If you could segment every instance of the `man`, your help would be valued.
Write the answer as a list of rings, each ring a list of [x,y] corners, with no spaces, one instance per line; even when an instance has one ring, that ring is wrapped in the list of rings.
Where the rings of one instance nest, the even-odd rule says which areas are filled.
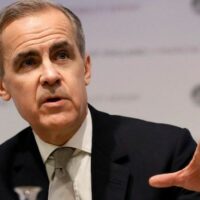
[[[99,200],[162,200],[173,200],[200,199],[200,194],[177,187],[171,187],[164,189],[157,189],[150,186],[148,182],[149,178],[158,173],[174,172],[186,166],[195,150],[196,145],[187,130],[167,125],[151,123],[140,120],[110,115],[97,111],[91,106],[87,104],[86,86],[90,83],[91,73],[90,57],[85,52],[84,37],[80,21],[69,9],[41,0],[30,0],[26,1],[19,1],[4,9],[1,14],[0,28],[1,60],[0,96],[7,101],[12,98],[21,116],[29,123],[30,127],[24,130],[0,146],[0,198],[7,200],[18,199],[13,189],[18,186],[40,186],[42,191],[37,199],[42,200],[49,198],[49,186],[53,178],[53,171],[51,163],[52,152],[59,147],[69,147],[75,149],[67,165],[73,184],[73,189],[64,186],[74,198],[67,196],[59,197],[64,199]],[[164,175],[150,179],[150,183],[156,187],[171,186],[170,184],[165,185],[170,175]]]

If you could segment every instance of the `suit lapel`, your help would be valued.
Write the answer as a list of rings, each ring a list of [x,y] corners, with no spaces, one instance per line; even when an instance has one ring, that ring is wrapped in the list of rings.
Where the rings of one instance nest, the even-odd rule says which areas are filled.
[[[129,158],[127,154],[127,150],[123,147],[123,148],[120,147],[120,143],[115,135],[117,135],[117,124],[109,115],[99,112],[95,110],[89,106],[91,111],[93,127],[92,150],[91,168],[92,178],[92,200],[108,200],[112,199],[119,200],[125,200],[129,177]],[[12,171],[12,187],[28,185],[31,186],[38,186],[42,187],[42,191],[39,196],[38,200],[46,200],[48,195],[48,187],[49,183],[45,168],[33,135],[30,128],[22,132],[21,136],[20,134],[18,145],[19,143],[21,145],[16,148],[16,155]]]
[[[27,129],[25,134],[21,135],[19,145],[20,143],[20,145],[17,150],[18,151],[15,159],[12,171],[12,175],[13,179],[12,182],[13,187],[20,186],[39,186],[42,188],[42,192],[40,193],[39,198],[38,200],[42,200],[47,199],[48,191],[48,179],[45,168],[45,165],[44,165],[38,149],[34,138],[31,129]]]
[[[91,168],[92,174],[92,200],[108,200],[112,199],[119,200],[124,200],[126,197],[126,193],[128,184],[129,176],[129,158],[127,152],[125,148],[120,148],[120,144],[114,134],[117,131],[115,127],[117,124],[113,121],[111,119],[108,114],[101,113],[97,111],[90,107],[92,117],[93,127],[92,152]]]

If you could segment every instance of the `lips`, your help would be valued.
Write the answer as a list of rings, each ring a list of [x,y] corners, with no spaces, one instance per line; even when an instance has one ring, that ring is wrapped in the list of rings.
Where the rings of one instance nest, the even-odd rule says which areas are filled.
[[[62,95],[63,96],[59,95],[49,95],[45,94],[47,95],[42,95],[39,100],[39,102],[40,106],[46,104],[51,104],[55,103],[53,104],[57,103],[62,102],[60,101],[65,100],[68,98],[66,97]]]
[[[62,100],[62,98],[58,97],[51,97],[53,98],[49,98],[44,102],[50,102],[48,103],[55,102]]]
[[[43,103],[52,103],[60,101],[64,99],[66,99],[66,98],[58,96],[52,96],[44,98]]]

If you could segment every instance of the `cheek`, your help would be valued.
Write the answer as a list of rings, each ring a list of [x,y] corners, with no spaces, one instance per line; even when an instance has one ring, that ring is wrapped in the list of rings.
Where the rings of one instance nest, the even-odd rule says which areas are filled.
[[[21,109],[26,109],[28,106],[30,110],[32,108],[34,104],[33,97],[33,93],[30,91],[32,90],[25,87],[17,87],[15,88],[16,90],[11,94],[12,96],[12,98],[15,103],[17,107],[21,107]]]
[[[84,78],[82,74],[80,73],[73,77],[77,77],[70,80],[70,86],[68,83],[68,86],[66,87],[68,87],[70,92],[72,96],[72,98],[75,102],[75,103],[79,105],[83,103],[85,103],[87,97],[86,92],[86,88]]]
[[[84,68],[80,65],[74,65],[72,66],[71,66],[70,70],[66,72],[63,72],[66,74],[63,74],[64,76],[65,81],[68,86],[71,87],[72,92],[75,91],[79,90],[80,93],[80,91],[83,87],[85,85],[84,74],[84,70],[81,68]]]
[[[23,105],[23,104],[25,105],[29,103],[30,105],[33,104],[33,100],[35,92],[34,86],[30,79],[25,81],[16,80],[10,81],[8,85],[8,89],[11,96],[11,97],[15,103],[17,107],[22,107],[21,104]]]
[[[36,115],[33,113],[37,113],[38,108],[37,107],[36,101],[35,101],[33,89],[27,85],[26,86],[18,85],[19,86],[15,87],[15,91],[13,91],[12,96],[13,101],[18,111],[23,119],[27,121],[29,121]]]
[[[75,90],[74,89],[74,94],[77,104],[79,104],[81,107],[81,105],[85,105],[85,104],[87,101],[87,97],[86,88],[83,81],[80,81],[77,86]]]

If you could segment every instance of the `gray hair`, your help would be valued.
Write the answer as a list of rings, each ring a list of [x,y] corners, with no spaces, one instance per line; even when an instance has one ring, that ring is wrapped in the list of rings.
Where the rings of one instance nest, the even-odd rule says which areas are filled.
[[[47,0],[19,0],[11,4],[0,11],[0,38],[3,31],[9,24],[18,19],[21,18],[28,16],[36,12],[49,8],[54,8],[64,13],[69,20],[70,20],[75,33],[75,40],[81,55],[83,58],[85,55],[85,38],[81,22],[79,18],[69,9],[65,7],[62,5],[51,2]],[[3,59],[3,51],[1,37],[0,39],[0,76],[1,78],[4,74]]]

